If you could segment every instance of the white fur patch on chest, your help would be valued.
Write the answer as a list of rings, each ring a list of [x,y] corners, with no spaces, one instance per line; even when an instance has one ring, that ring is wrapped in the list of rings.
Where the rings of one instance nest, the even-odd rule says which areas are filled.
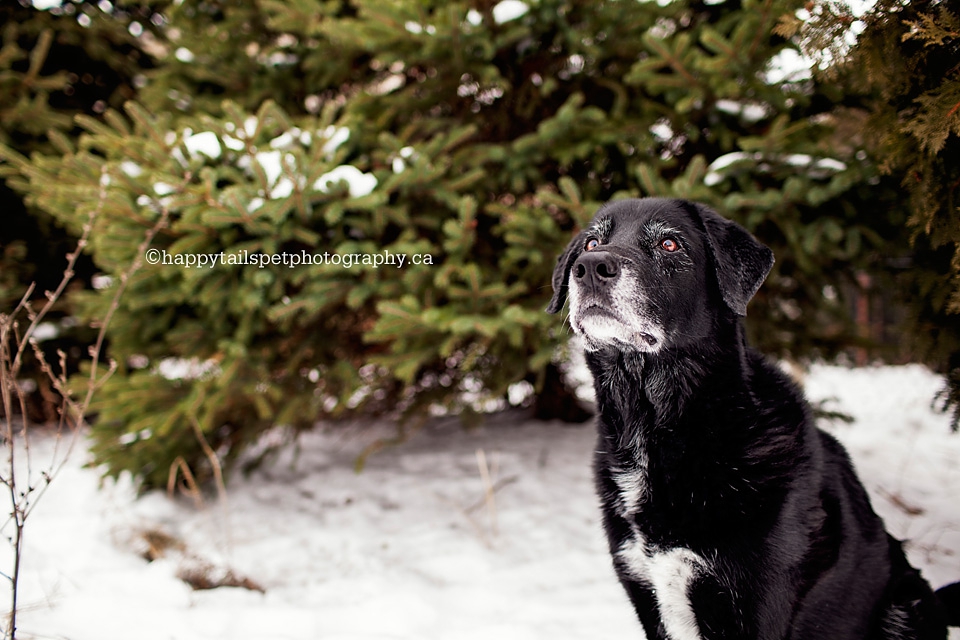
[[[681,547],[664,550],[650,549],[641,536],[628,541],[616,555],[633,577],[647,585],[654,591],[663,627],[669,640],[702,640],[689,595],[690,587],[694,578],[710,571],[708,561],[691,550]]]
[[[647,491],[647,456],[645,452],[641,452],[636,456],[637,468],[632,470],[626,471],[619,469],[612,469],[611,476],[619,491],[615,507],[620,516],[629,520],[639,512]]]

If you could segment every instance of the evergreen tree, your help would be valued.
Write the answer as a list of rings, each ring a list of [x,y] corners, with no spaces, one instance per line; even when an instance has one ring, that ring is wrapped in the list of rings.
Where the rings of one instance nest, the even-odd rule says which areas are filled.
[[[146,266],[131,280],[110,329],[110,349],[122,368],[98,394],[95,451],[112,475],[128,469],[149,484],[161,484],[184,462],[202,478],[209,450],[233,456],[275,425],[297,432],[320,418],[371,412],[397,415],[403,424],[438,411],[466,412],[502,404],[512,383],[525,380],[541,390],[568,332],[544,311],[555,257],[604,200],[635,195],[676,196],[704,201],[741,222],[774,248],[779,262],[750,312],[750,332],[766,351],[799,357],[834,354],[855,338],[837,280],[850,280],[885,248],[869,203],[876,202],[876,172],[830,119],[842,96],[832,84],[789,69],[799,45],[773,30],[803,4],[794,0],[746,0],[741,3],[643,2],[356,0],[352,2],[210,0],[152,5],[158,17],[142,27],[158,60],[136,102],[79,122],[85,133],[56,152],[25,157],[6,147],[0,154],[19,171],[28,201],[75,229],[92,214],[97,195],[107,190],[90,250],[99,270],[115,279],[138,255],[147,232],[157,231],[151,246],[172,263]],[[228,263],[187,268],[188,256],[281,256],[336,254],[341,264],[259,265]],[[343,255],[423,256],[421,265],[343,267]],[[90,318],[100,315],[113,289],[76,294],[72,299]]]
[[[861,125],[865,147],[876,159],[881,171],[900,184],[896,196],[886,204],[903,223],[902,250],[891,243],[894,254],[905,258],[892,263],[898,267],[897,290],[909,313],[904,334],[913,357],[928,363],[948,376],[948,387],[943,393],[944,408],[952,407],[954,429],[960,422],[960,191],[960,14],[944,3],[934,0],[903,2],[880,0],[862,18],[862,32],[852,46],[842,36],[856,20],[846,5],[835,2],[818,3],[805,22],[797,21],[810,52],[820,54],[824,74],[840,79],[847,94],[859,96],[866,116]]]
[[[108,3],[70,2],[45,10],[35,9],[25,0],[0,4],[0,143],[24,155],[55,152],[59,142],[79,134],[73,120],[78,113],[98,118],[109,106],[117,108],[136,94],[136,80],[143,69],[150,66],[150,58],[139,48],[140,41],[127,30],[128,16]],[[67,262],[65,256],[76,248],[76,240],[47,211],[27,205],[21,194],[22,181],[16,171],[0,162],[0,311],[13,310],[31,282],[35,283],[34,298],[41,298],[61,281]],[[72,325],[68,307],[59,305],[48,318],[58,329],[57,335],[41,342],[49,361],[58,362],[57,348],[66,352],[68,367],[73,370],[92,334],[86,328]],[[36,368],[29,353],[21,377],[32,380],[26,406],[36,420],[55,420],[48,378]],[[75,266],[76,284],[88,283],[95,269],[88,256],[81,256]]]

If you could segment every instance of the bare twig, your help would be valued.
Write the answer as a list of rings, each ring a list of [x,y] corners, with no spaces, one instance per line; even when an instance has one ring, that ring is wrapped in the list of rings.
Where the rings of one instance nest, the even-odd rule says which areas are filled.
[[[59,374],[50,364],[34,335],[37,328],[58,301],[75,275],[75,266],[80,254],[87,246],[96,220],[103,210],[108,197],[109,173],[105,164],[102,169],[97,202],[88,214],[75,250],[67,255],[67,264],[60,282],[54,291],[45,291],[46,301],[38,312],[30,302],[36,285],[30,284],[11,315],[0,314],[0,392],[4,413],[2,435],[7,446],[8,464],[0,475],[0,483],[7,487],[12,511],[3,528],[13,522],[14,567],[7,577],[11,584],[11,608],[5,638],[16,639],[20,571],[21,567],[25,524],[36,505],[68,460],[77,440],[94,395],[117,369],[117,362],[111,361],[106,371],[100,374],[100,360],[108,326],[119,306],[120,300],[132,276],[142,265],[144,254],[158,232],[169,223],[169,210],[163,206],[158,220],[145,234],[132,263],[121,275],[120,282],[104,317],[97,325],[99,329],[95,345],[90,348],[91,370],[84,396],[78,401],[68,387],[66,355],[58,351]],[[54,449],[49,465],[40,472],[38,484],[32,470],[29,442],[29,423],[25,394],[18,380],[28,346],[51,385],[59,393],[61,402]],[[16,433],[13,408],[16,401],[20,414],[20,432],[25,452],[26,477],[18,476]],[[61,437],[68,429],[73,434],[61,458],[60,450]],[[26,314],[28,322],[21,335],[18,319],[21,314]],[[187,174],[185,183],[191,179]]]
[[[485,501],[490,522],[491,533],[495,537],[498,531],[497,520],[497,513],[495,495],[495,484],[491,477],[497,473],[496,464],[492,475],[488,464],[484,449],[478,448],[476,451],[477,463],[484,489]]]
[[[178,456],[171,464],[170,470],[168,475],[167,492],[168,496],[172,497],[176,494],[178,486],[178,478],[182,474],[184,481],[179,490],[192,498],[197,509],[203,509],[205,502],[194,475],[186,461],[182,456]]]
[[[224,534],[228,555],[232,553],[233,545],[231,532],[229,507],[222,467],[218,456],[209,444],[193,411],[191,415],[191,422],[195,435],[209,462],[213,471],[220,504],[223,511]]]
[[[75,274],[74,267],[81,251],[86,245],[93,227],[93,222],[102,209],[106,196],[105,184],[102,179],[97,205],[91,211],[84,226],[76,250],[67,256],[68,263],[57,289],[53,292],[46,292],[47,301],[39,312],[35,312],[29,300],[35,288],[33,284],[29,286],[11,316],[0,316],[0,386],[2,390],[5,419],[5,434],[8,451],[8,465],[3,483],[8,489],[12,510],[10,519],[14,524],[12,543],[14,550],[14,566],[9,577],[11,584],[11,611],[6,635],[13,640],[16,636],[20,572],[22,559],[24,527],[29,514],[36,489],[32,487],[28,436],[29,422],[24,393],[18,382],[19,375],[28,342],[34,352],[40,354],[41,368],[50,376],[52,371],[33,339],[33,335],[37,327],[59,298]],[[26,447],[27,475],[25,489],[18,481],[16,467],[17,449],[14,430],[13,405],[14,396],[18,401],[21,419],[21,429]],[[22,312],[26,312],[29,322],[24,332],[20,336],[17,315]],[[48,486],[53,474],[44,473],[43,491]],[[11,341],[16,341],[16,347],[11,351]]]

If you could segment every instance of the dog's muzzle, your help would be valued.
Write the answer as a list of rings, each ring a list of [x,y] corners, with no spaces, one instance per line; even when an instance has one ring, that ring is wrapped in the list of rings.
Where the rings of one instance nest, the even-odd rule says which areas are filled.
[[[614,256],[607,252],[596,251],[582,254],[574,266],[572,276],[577,279],[579,285],[585,293],[597,293],[614,285],[620,274],[621,270],[618,262]]]
[[[643,351],[656,350],[662,341],[662,333],[647,319],[637,313],[637,306],[643,296],[629,270],[622,267],[617,255],[605,251],[583,253],[573,267],[570,274],[571,325],[576,333],[585,338],[587,349],[599,349],[605,344],[618,345],[622,348],[631,348]]]

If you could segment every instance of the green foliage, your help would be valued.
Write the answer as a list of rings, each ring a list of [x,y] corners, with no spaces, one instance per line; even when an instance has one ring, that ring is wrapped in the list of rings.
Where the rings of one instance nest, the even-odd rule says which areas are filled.
[[[408,422],[439,411],[469,412],[489,401],[502,402],[510,385],[523,379],[538,386],[568,335],[558,318],[544,314],[555,257],[604,200],[635,195],[666,195],[702,200],[740,221],[774,248],[779,262],[750,312],[750,331],[765,350],[800,357],[834,354],[854,339],[842,295],[824,295],[824,285],[849,280],[886,248],[875,211],[877,172],[836,126],[837,87],[777,69],[795,43],[773,32],[802,5],[794,0],[746,0],[741,4],[539,1],[507,20],[496,3],[362,0],[224,1],[157,3],[141,38],[157,60],[135,102],[77,122],[83,135],[28,157],[7,145],[0,150],[29,202],[75,231],[105,190],[89,252],[112,286],[71,296],[83,318],[101,318],[121,275],[133,261],[162,256],[133,275],[110,327],[110,351],[121,367],[96,397],[95,453],[111,476],[128,470],[149,485],[165,484],[170,470],[185,462],[202,478],[206,463],[203,443],[231,458],[277,425],[295,433],[321,418],[385,412]],[[346,255],[404,256],[404,266],[342,265]],[[302,256],[339,256],[341,263],[304,264]],[[248,260],[285,255],[288,264],[252,265]],[[151,253],[141,256],[143,239],[156,228]],[[201,256],[216,256],[217,264],[186,266]]]
[[[108,13],[109,3],[69,2],[48,11],[38,11],[25,2],[0,2],[0,142],[26,156],[34,152],[53,153],[71,146],[78,132],[73,120],[78,113],[97,117],[111,105],[119,106],[134,94],[137,74],[151,63],[127,28],[127,16],[118,10]],[[75,250],[77,241],[46,211],[28,206],[21,195],[26,185],[15,168],[0,161],[0,309],[11,311],[34,282],[33,297],[45,301],[45,292],[58,286],[67,265],[66,255]],[[65,352],[67,368],[74,372],[95,332],[74,322],[67,300],[59,300],[48,316],[44,329],[52,329],[39,344],[50,362],[59,362],[58,350]],[[31,418],[40,421],[56,420],[56,394],[29,351],[20,374],[26,388],[31,385],[35,390],[25,394],[26,408]],[[90,256],[82,255],[74,266],[74,287],[88,284],[94,270]]]
[[[898,274],[898,291],[908,311],[906,331],[913,354],[948,375],[948,387],[943,396],[945,408],[953,408],[955,429],[960,420],[960,198],[960,16],[944,3],[933,1],[903,3],[881,0],[863,18],[863,31],[853,48],[837,56],[830,71],[841,78],[848,94],[861,96],[867,115],[863,128],[866,149],[876,158],[882,171],[900,182],[899,194],[888,205],[906,221],[903,244],[913,246],[907,255],[911,268]],[[810,23],[810,47],[824,47],[820,34],[848,26],[852,18],[831,3],[823,3]]]

